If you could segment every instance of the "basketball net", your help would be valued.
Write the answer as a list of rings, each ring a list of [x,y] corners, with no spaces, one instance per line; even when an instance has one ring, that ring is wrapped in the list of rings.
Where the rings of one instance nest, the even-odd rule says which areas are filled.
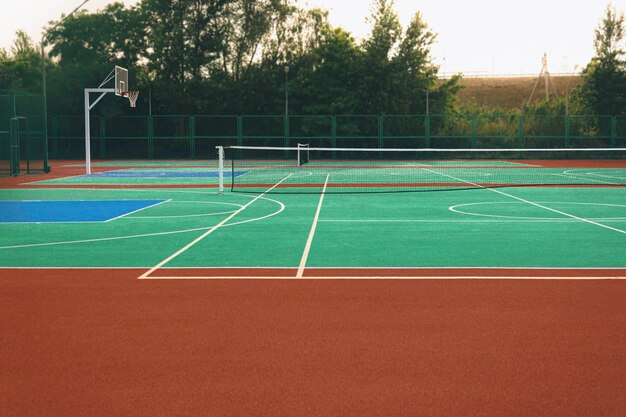
[[[125,96],[129,99],[130,105],[131,108],[135,108],[136,104],[140,91],[136,90],[130,90],[122,93],[123,96]]]

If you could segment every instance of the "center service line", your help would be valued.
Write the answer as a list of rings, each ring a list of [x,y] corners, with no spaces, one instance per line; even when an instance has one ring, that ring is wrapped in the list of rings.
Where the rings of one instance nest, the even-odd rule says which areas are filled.
[[[327,174],[318,205],[316,212],[310,231],[304,250],[297,273],[296,278],[302,278],[312,243],[321,210],[330,174]]]

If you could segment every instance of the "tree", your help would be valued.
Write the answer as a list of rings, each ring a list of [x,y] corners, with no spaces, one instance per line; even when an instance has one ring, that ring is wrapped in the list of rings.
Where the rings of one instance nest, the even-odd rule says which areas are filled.
[[[148,66],[155,80],[160,80],[172,86],[171,92],[187,92],[185,87],[186,81],[192,80],[196,81],[201,79],[207,75],[210,68],[217,58],[223,36],[221,22],[228,21],[227,6],[236,0],[145,0],[140,4],[146,19],[148,38]]]
[[[97,86],[115,65],[127,67],[130,71],[132,88],[151,91],[151,104],[156,113],[283,114],[285,87],[289,89],[290,114],[374,114],[423,113],[425,109],[425,91],[430,93],[430,108],[441,112],[450,108],[457,87],[456,78],[445,82],[437,80],[437,69],[429,55],[436,36],[418,13],[404,32],[393,6],[393,0],[373,0],[371,35],[360,46],[345,30],[331,28],[326,11],[315,9],[306,10],[296,6],[294,0],[143,0],[134,7],[127,8],[122,3],[113,3],[97,13],[78,12],[49,32],[47,39],[51,46],[48,67],[49,81],[49,112],[81,114],[82,108],[82,91],[87,86]],[[107,100],[97,107],[103,114],[119,114],[125,107],[117,101]],[[284,69],[289,65],[289,78],[287,86]],[[23,42],[18,49],[26,50]]]
[[[323,40],[320,45],[313,50],[308,58],[309,63],[301,74],[301,97],[302,107],[301,111],[305,114],[346,114],[353,113],[358,108],[359,72],[363,57],[363,53],[356,43],[354,38],[347,32],[341,28],[329,29],[323,31]]]
[[[425,97],[427,88],[429,95],[429,113],[442,113],[451,109],[454,97],[459,88],[458,83],[459,77],[454,77],[444,82],[439,82],[437,78],[439,67],[434,64],[430,55],[430,50],[436,39],[436,35],[422,18],[421,13],[417,12],[414,16],[406,30],[403,38],[399,46],[398,53],[394,60],[394,65],[396,69],[393,90],[396,99],[394,103],[396,114],[409,114],[426,113]]]
[[[229,75],[234,80],[240,80],[244,74],[259,58],[261,51],[261,44],[270,31],[273,20],[284,20],[285,8],[281,1],[269,0],[237,0],[232,2],[225,7],[225,19],[218,22],[221,35],[218,49],[220,70]]]
[[[605,11],[605,15],[599,26],[595,31],[594,46],[597,56],[600,57],[618,56],[624,54],[620,44],[625,35],[624,20],[624,15],[622,11],[618,13],[615,7],[609,4]]]
[[[393,9],[393,0],[374,0],[373,14],[370,20],[373,24],[371,35],[363,44],[364,52],[360,90],[361,112],[368,114],[417,114],[426,112],[426,90],[428,90],[430,112],[436,111],[443,112],[451,109],[458,88],[459,75],[443,82],[437,80],[438,67],[434,64],[429,52],[436,39],[436,34],[431,31],[419,12],[417,12],[404,32],[397,15]]]
[[[38,93],[41,89],[41,75],[40,58],[35,45],[31,38],[24,31],[18,30],[13,44],[8,53],[5,49],[0,50],[0,90],[9,90],[33,93]]]
[[[281,114],[284,108],[285,86],[284,66],[289,66],[290,108],[300,112],[301,72],[311,64],[310,59],[311,52],[321,42],[322,32],[328,25],[326,12],[316,9],[304,10],[292,5],[289,1],[279,0],[263,1],[237,0],[229,4],[224,15],[229,18],[220,20],[221,46],[219,52],[219,58],[211,69],[204,85],[204,91],[210,90],[208,104],[204,108],[211,112],[270,114]]]
[[[371,33],[364,43],[364,53],[361,78],[360,99],[361,108],[359,112],[363,114],[382,114],[392,112],[393,102],[392,82],[394,69],[391,60],[401,36],[402,30],[397,14],[393,9],[394,0],[375,0],[372,9],[372,15],[368,20],[372,25]]]
[[[626,63],[621,43],[625,37],[624,16],[623,12],[618,13],[614,7],[610,5],[606,8],[605,15],[596,30],[594,38],[595,55],[582,72],[582,82],[575,92],[575,101],[578,112],[593,115],[619,115],[626,114]],[[605,125],[601,130],[607,130]]]
[[[78,12],[68,18],[49,32],[47,38],[52,47],[49,53],[51,62],[47,65],[49,74],[48,91],[50,113],[66,112],[70,109],[77,113],[83,108],[83,88],[98,86],[113,69],[116,64],[130,69],[134,75],[145,53],[146,47],[145,41],[144,18],[137,7],[127,8],[121,3],[112,3],[99,12],[94,13]],[[99,106],[99,110],[106,112],[120,112],[119,102]],[[50,22],[53,27],[57,22]]]

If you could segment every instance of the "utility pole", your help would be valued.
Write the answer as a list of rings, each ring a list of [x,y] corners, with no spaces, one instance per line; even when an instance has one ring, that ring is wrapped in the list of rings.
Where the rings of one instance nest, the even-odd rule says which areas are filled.
[[[568,81],[565,92],[565,113],[567,117],[569,114],[569,90],[570,84],[575,74],[575,73],[578,66],[576,63],[573,68],[572,73]]]
[[[289,66],[285,66],[284,68],[285,76],[285,116],[287,116],[289,115],[288,106],[288,82]]]
[[[47,91],[46,78],[45,55],[45,40],[50,31],[56,28],[88,2],[90,0],[84,0],[83,2],[51,28],[45,31],[42,35],[40,44],[41,50],[42,76],[42,85],[43,107],[43,121],[44,143],[46,144],[45,153],[45,160],[48,161],[47,152],[48,135],[47,116]],[[51,171],[48,165],[43,168],[47,172]]]
[[[536,81],[527,103],[530,104],[534,95],[536,89],[542,77],[545,79],[545,100],[548,101],[550,94],[551,87],[555,96],[558,97],[556,90],[553,85],[550,74],[548,70],[547,53],[544,53],[542,60],[542,67],[539,75]]]

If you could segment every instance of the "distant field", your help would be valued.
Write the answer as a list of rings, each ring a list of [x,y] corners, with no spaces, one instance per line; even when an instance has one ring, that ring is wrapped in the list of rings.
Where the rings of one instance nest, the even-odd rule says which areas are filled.
[[[497,106],[507,110],[520,108],[521,104],[529,98],[539,76],[533,76],[531,77],[470,77],[462,79],[461,84],[465,87],[458,93],[459,103],[464,104],[474,101],[480,105],[486,105]],[[566,88],[571,76],[569,75],[551,76],[553,88],[550,89],[551,98],[556,90],[557,97],[565,97]],[[533,102],[545,98],[545,79],[541,78],[533,97]],[[580,76],[574,76],[571,80],[569,87],[570,93],[581,81]]]

